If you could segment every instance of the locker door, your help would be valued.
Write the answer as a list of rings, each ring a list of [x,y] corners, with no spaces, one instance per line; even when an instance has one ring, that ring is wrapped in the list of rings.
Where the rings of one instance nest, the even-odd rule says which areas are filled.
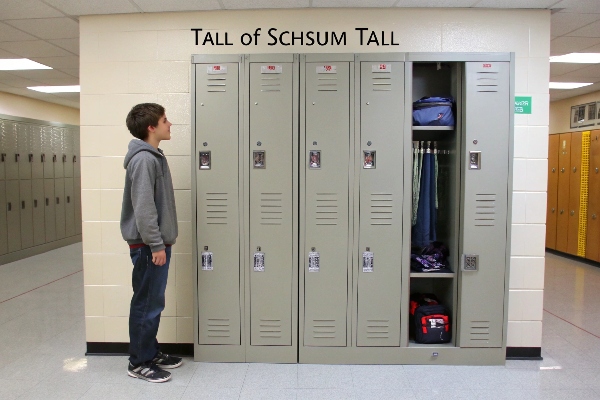
[[[359,230],[358,267],[357,346],[400,346],[402,231],[402,206],[403,184],[402,179],[403,159],[404,93],[404,64],[400,62],[383,63],[375,62],[361,62],[360,71],[360,154],[356,155],[354,161],[360,165],[359,180]],[[373,254],[373,272],[366,272],[363,268],[363,254],[368,248]],[[366,155],[365,152],[375,152],[375,157]]]
[[[581,169],[582,147],[582,132],[573,132],[571,136],[571,146],[570,165],[565,173],[570,175],[569,182],[569,193],[568,218],[567,239],[567,253],[574,255],[578,255],[579,227],[580,195],[581,187]]]
[[[32,182],[32,196],[33,218],[33,231],[34,245],[40,245],[46,243],[45,230],[45,213],[44,190],[44,179],[34,179]]]
[[[292,342],[292,291],[294,267],[293,248],[294,195],[293,178],[294,170],[292,150],[294,146],[293,105],[293,79],[297,65],[291,62],[265,63],[249,62],[249,80],[250,100],[249,107],[250,135],[249,139],[250,173],[250,211],[250,345],[277,345],[290,346]],[[264,269],[254,268],[254,255],[259,247],[264,255]]]
[[[65,185],[64,178],[54,179],[54,185],[55,215],[56,235],[56,239],[59,240],[65,238],[66,232],[66,219],[65,196]]]
[[[73,148],[74,144],[73,142],[74,132],[74,128],[65,128],[64,131],[63,153],[62,158],[65,178],[70,178],[74,176],[73,163],[73,158],[74,152]]]
[[[7,223],[7,228],[9,233],[8,238],[8,253],[21,250],[20,207],[19,196],[20,198],[20,186],[18,180],[6,181]]]
[[[6,254],[8,251],[8,242],[7,215],[6,189],[6,183],[4,180],[0,180],[0,255]]]
[[[349,237],[349,170],[351,145],[350,130],[350,109],[351,99],[350,86],[351,62],[317,63],[306,63],[304,82],[306,93],[305,99],[306,149],[301,164],[305,171],[305,184],[304,188],[305,204],[304,218],[305,224],[303,256],[304,260],[304,346],[347,346],[348,275],[350,259],[348,255]],[[320,261],[319,271],[309,270],[307,256],[313,247],[319,253]]]
[[[239,163],[240,117],[239,82],[239,63],[226,63],[224,64],[199,64],[195,66],[196,82],[196,138],[197,220],[198,280],[199,332],[198,343],[204,345],[241,344],[240,282],[240,264]],[[202,259],[200,254],[206,246],[213,255],[214,268],[202,270]]]
[[[511,105],[510,90],[510,70],[508,62],[494,62],[488,63],[466,62],[465,102],[463,107],[465,111],[463,169],[464,188],[462,218],[462,255],[478,255],[477,270],[459,271],[459,347],[501,347],[503,329],[506,257],[508,183],[510,120]],[[480,163],[477,170],[477,158]]]
[[[42,126],[42,152],[41,161],[42,159],[44,177],[45,179],[54,178],[54,164],[53,160],[56,158],[53,152],[53,140],[52,127],[48,126]]]
[[[8,136],[5,130],[5,121],[0,118],[0,181],[5,180],[5,174],[6,165],[8,161],[7,152],[7,148],[6,150],[7,144]]]
[[[20,180],[20,200],[19,204],[20,212],[21,245],[21,249],[32,247],[34,244],[33,219],[32,200],[32,193],[31,180]]]
[[[65,216],[65,237],[70,237],[75,235],[75,210],[73,177],[69,178],[64,178],[64,194]]]
[[[558,212],[557,208],[558,196],[558,185],[559,167],[558,163],[559,141],[559,135],[549,135],[548,175],[547,202],[546,238],[546,247],[552,249],[556,249],[556,232],[557,216]]]
[[[81,201],[81,185],[79,177],[75,177],[74,180],[74,193],[73,193],[75,205],[74,207],[75,217],[75,234],[77,235],[81,234],[82,230]]]
[[[17,123],[13,121],[0,120],[1,125],[0,140],[1,152],[5,160],[5,180],[19,180],[18,161],[18,146]]]
[[[43,142],[43,131],[41,126],[37,125],[32,125],[30,128],[30,141],[31,147],[30,151],[32,155],[31,172],[32,179],[44,179],[44,166],[42,162],[42,156],[43,150],[42,146]]]
[[[45,220],[45,228],[46,242],[51,242],[57,240],[56,225],[56,204],[55,195],[54,179],[44,179],[44,192],[45,200],[44,198]]]
[[[567,252],[568,244],[568,232],[569,220],[568,216],[569,210],[569,200],[570,180],[571,174],[569,173],[571,152],[571,133],[559,134],[559,146],[558,163],[559,167],[558,184],[557,209],[558,210],[556,227],[557,231],[556,238],[556,250],[563,252]]]
[[[33,158],[31,155],[31,147],[30,139],[31,141],[30,127],[28,124],[20,123],[16,123],[17,141],[17,156],[19,175],[19,179],[23,180],[27,180],[31,179],[32,173],[32,166]]]
[[[80,128],[75,128],[73,135],[73,176],[77,178],[81,177],[80,158]]]
[[[590,148],[589,183],[588,207],[586,249],[586,258],[596,261],[600,261],[600,196],[600,130],[596,130],[591,132]]]
[[[52,130],[52,162],[54,169],[54,178],[64,178],[64,164],[63,160],[64,150],[64,134],[65,128],[53,127]]]

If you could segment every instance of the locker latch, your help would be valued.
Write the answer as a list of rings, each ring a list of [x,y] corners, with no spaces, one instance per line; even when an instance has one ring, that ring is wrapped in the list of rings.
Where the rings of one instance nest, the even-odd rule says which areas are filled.
[[[465,254],[463,255],[462,266],[462,270],[465,271],[477,271],[478,269],[478,260],[479,256],[474,254]]]
[[[470,151],[469,154],[469,169],[474,170],[480,170],[481,168],[481,151]]]
[[[67,155],[65,154],[63,154],[62,161],[64,163],[66,163],[67,159]]]
[[[1,157],[1,162],[5,162],[6,157],[6,153],[2,153],[0,159]]]
[[[34,154],[33,156],[33,154],[29,154],[28,157],[30,163],[34,162],[33,161]]]
[[[75,154],[73,157],[73,163],[77,162],[77,157]]]
[[[202,170],[207,170],[211,169],[211,152],[209,151],[203,151],[199,152],[199,169]]]
[[[308,255],[308,271],[311,272],[319,272],[320,270],[320,254],[316,251],[315,247],[312,247],[311,250]]]
[[[52,159],[54,163],[55,162],[57,161],[57,156],[54,154]]]
[[[16,153],[18,154],[15,154],[15,162],[19,162],[20,160],[20,154]]]
[[[208,246],[204,246],[204,250],[201,254],[201,269],[204,271],[213,271],[213,253],[208,251]]]
[[[44,163],[45,161],[45,154],[41,154],[41,162]]]
[[[261,252],[261,247],[259,246],[258,245],[257,250],[254,254],[254,271],[257,272],[264,272],[265,268],[265,256],[263,252]]]
[[[370,251],[370,247],[366,247],[366,251],[364,252],[363,253],[363,263],[362,272],[365,273],[370,273],[374,272],[374,257],[373,252]]]

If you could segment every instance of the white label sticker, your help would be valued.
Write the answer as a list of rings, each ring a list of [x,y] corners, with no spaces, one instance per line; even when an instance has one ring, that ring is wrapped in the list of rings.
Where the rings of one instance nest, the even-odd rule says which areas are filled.
[[[373,261],[374,257],[373,256],[373,252],[368,251],[364,251],[366,252],[363,252],[363,273],[370,273],[374,272],[374,265]]]
[[[391,73],[391,64],[387,64],[384,63],[380,64],[373,64],[372,67],[372,72],[379,73]]]
[[[316,73],[319,74],[336,74],[337,72],[337,66],[335,65],[323,65],[321,66],[317,66],[316,69]]]
[[[264,253],[260,252],[256,252],[255,254],[254,252],[254,271],[257,272],[264,272],[265,265],[264,262]]]
[[[226,74],[227,72],[227,66],[225,65],[210,65],[207,67],[207,71],[209,75],[222,74]]]
[[[320,256],[318,252],[314,252],[310,251],[308,257],[308,271],[311,272],[319,272],[320,268]]]
[[[281,74],[282,72],[282,65],[264,65],[262,66],[261,67],[261,73],[264,74]]]
[[[202,270],[205,271],[213,271],[213,253],[211,252],[202,252],[201,256],[202,264]]]

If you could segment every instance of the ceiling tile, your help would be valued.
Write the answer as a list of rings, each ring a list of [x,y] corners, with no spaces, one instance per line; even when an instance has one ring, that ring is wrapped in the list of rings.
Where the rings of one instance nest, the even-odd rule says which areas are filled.
[[[346,8],[351,7],[372,7],[374,8],[391,7],[396,3],[396,0],[332,0],[312,0],[312,7],[342,7]]]
[[[2,73],[4,74],[0,74],[0,83],[15,88],[25,88],[29,86],[35,86],[40,85],[40,82],[38,81],[23,78],[10,74]]]
[[[587,37],[593,37],[597,38],[600,37],[600,21],[596,21],[570,33],[566,36]],[[596,16],[600,19],[600,13]]]
[[[5,23],[37,37],[41,39],[51,39],[74,38],[79,38],[79,26],[78,22],[66,17],[61,18],[27,19],[5,21],[7,22]]]
[[[0,58],[20,58],[19,56],[11,52],[7,51],[4,50],[0,48]]]
[[[0,20],[2,20],[32,18],[40,18],[63,17],[64,15],[60,12],[38,0],[2,0],[2,11],[0,14]]]
[[[75,77],[79,77],[79,68],[61,68],[60,70],[65,73],[71,76]]]
[[[467,8],[471,7],[475,4],[477,4],[479,0],[456,0],[451,2],[451,4],[446,0],[398,0],[396,6],[399,7],[408,7],[412,8],[427,7],[452,7]]]
[[[600,38],[569,37],[561,36],[551,41],[551,55],[559,55],[566,54],[574,52],[579,52],[584,49],[600,44]]]
[[[481,7],[486,8],[520,8],[533,9],[538,8],[545,9],[549,7],[554,4],[557,0],[529,0],[525,1],[521,0],[482,0],[477,2],[474,7],[479,8]]]
[[[550,78],[555,77],[569,73],[585,67],[585,64],[563,63],[550,63]]]
[[[574,97],[597,91],[600,91],[600,83],[595,83],[595,84],[580,88],[577,89],[565,90],[550,89],[550,100],[553,101]]]
[[[43,0],[47,3],[55,7],[69,15],[79,15],[106,14],[134,13],[138,13],[141,11],[130,2],[126,0],[104,0],[100,1],[96,0],[80,0],[76,1],[70,0]]]
[[[79,56],[65,56],[63,57],[32,57],[31,60],[32,60],[55,69],[74,68],[79,68]]]
[[[45,86],[64,86],[79,85],[79,78],[75,77],[70,77],[68,78],[46,79],[40,80],[41,84]]]
[[[6,24],[7,23],[0,22],[0,42],[15,41],[35,40],[36,38],[11,26]]]
[[[600,1],[596,0],[563,0],[553,5],[553,8],[558,9],[562,8],[567,9],[568,12],[589,13],[600,13]]]
[[[594,64],[592,65],[588,65],[583,68],[567,73],[557,77],[556,78],[563,82],[569,81],[582,82],[600,82],[600,64]]]
[[[47,41],[70,52],[74,54],[79,54],[79,40],[80,39],[77,38],[73,39],[52,39]]]
[[[585,14],[575,13],[559,12],[551,15],[551,33],[552,37],[556,37],[564,35],[574,31],[600,19],[600,14]]]
[[[73,55],[70,53],[54,45],[41,40],[36,41],[5,42],[0,42],[0,48],[20,56],[28,58],[33,57],[44,57],[67,56]]]
[[[221,0],[226,10],[227,9],[260,9],[271,8],[275,9],[280,8],[308,8],[310,4],[309,0],[237,0]]]
[[[201,1],[193,0],[187,0],[169,1],[165,2],[164,0],[131,0],[144,12],[187,11],[210,10],[220,10],[221,6],[218,0],[205,0]],[[236,1],[236,3],[244,3],[244,1]]]
[[[35,81],[39,81],[47,79],[68,78],[72,78],[71,76],[63,72],[57,70],[51,69],[53,70],[31,70],[11,71],[11,74],[17,76]]]

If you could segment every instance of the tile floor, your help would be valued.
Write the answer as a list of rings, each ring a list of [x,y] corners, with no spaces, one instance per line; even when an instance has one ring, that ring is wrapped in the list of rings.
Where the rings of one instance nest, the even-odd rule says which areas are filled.
[[[85,338],[81,244],[77,244],[21,261],[0,266],[0,399],[165,399],[418,399],[600,399],[600,273],[600,268],[547,253],[546,267],[543,346],[543,361],[507,361],[505,366],[475,367],[393,365],[357,366],[353,365],[225,364],[195,363],[189,358],[181,368],[174,370],[172,382],[164,384],[152,384],[128,377],[126,373],[126,356],[85,356]]]

